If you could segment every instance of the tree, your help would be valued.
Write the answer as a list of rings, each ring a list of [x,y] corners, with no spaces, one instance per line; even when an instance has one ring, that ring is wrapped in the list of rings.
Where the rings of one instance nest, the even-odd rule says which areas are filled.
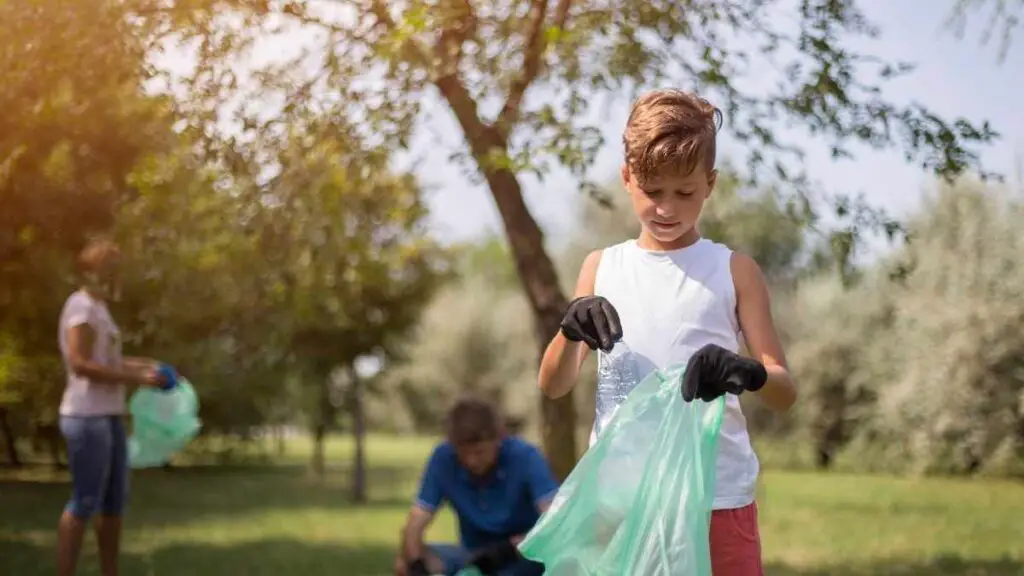
[[[321,474],[324,467],[323,439],[335,420],[336,395],[341,395],[354,421],[358,454],[363,454],[363,380],[354,376],[355,361],[367,355],[387,356],[403,333],[413,326],[447,269],[447,259],[438,245],[425,232],[425,210],[418,185],[411,175],[392,171],[387,150],[363,148],[361,139],[350,133],[339,119],[320,116],[308,110],[297,110],[277,143],[254,146],[252,151],[274,153],[269,164],[277,173],[264,184],[259,177],[247,183],[249,193],[262,200],[249,226],[258,233],[258,252],[264,261],[262,281],[270,288],[265,294],[274,302],[274,318],[287,338],[287,350],[315,390],[316,412],[311,416],[316,445],[312,469]],[[332,390],[333,374],[339,368],[347,374],[347,391]],[[365,493],[357,489],[356,499],[365,498]],[[364,469],[362,461],[356,461],[356,471]],[[354,485],[366,487],[358,475]]]
[[[1004,62],[1007,55],[1015,33],[1024,22],[1024,0],[956,0],[949,21],[958,36],[962,36],[967,22],[974,14],[990,9],[987,26],[982,35],[982,43],[988,43],[995,35],[999,35],[999,61]]]
[[[441,418],[458,393],[473,392],[493,399],[504,412],[515,417],[529,415],[538,395],[528,307],[522,295],[516,291],[496,289],[489,278],[478,271],[477,274],[465,274],[442,289],[426,310],[421,322],[404,351],[404,363],[388,373],[388,388],[394,391],[396,403],[405,405],[412,425],[416,430],[433,432],[440,429]]]
[[[5,29],[0,42],[0,67],[4,72],[0,90],[0,173],[0,313],[0,339],[4,340],[8,368],[0,378],[0,388],[10,391],[0,400],[5,436],[27,428],[45,429],[56,440],[56,402],[63,386],[63,369],[55,355],[56,326],[61,304],[73,287],[69,280],[70,262],[90,234],[110,231],[119,205],[134,195],[126,179],[141,159],[165,146],[172,129],[166,99],[146,96],[141,89],[147,77],[144,47],[125,25],[125,5],[107,2],[70,3],[56,0],[0,3],[0,21]]]
[[[902,63],[878,61],[851,48],[852,42],[876,32],[852,0],[800,0],[792,27],[771,16],[785,5],[778,1],[736,2],[729,0],[676,1],[528,0],[476,3],[467,0],[405,1],[363,0],[323,3],[288,0],[210,0],[145,6],[144,15],[199,42],[198,64],[190,81],[199,109],[241,100],[241,116],[261,116],[251,111],[235,66],[256,40],[292,26],[307,43],[302,49],[260,68],[252,89],[287,108],[298,101],[311,101],[363,123],[363,131],[384,146],[407,146],[427,98],[435,94],[446,104],[463,132],[466,147],[454,155],[485,182],[500,213],[524,291],[533,312],[538,350],[556,333],[567,301],[537,222],[524,202],[520,177],[527,172],[542,175],[559,163],[582,178],[602,143],[593,105],[601,94],[615,96],[653,85],[675,84],[697,89],[721,103],[733,134],[749,145],[747,162],[756,176],[766,167],[793,183],[802,180],[790,161],[801,152],[777,137],[777,127],[798,122],[826,141],[834,156],[849,156],[854,140],[875,148],[893,147],[926,169],[949,177],[979,163],[973,147],[997,136],[986,123],[978,127],[963,118],[947,122],[916,103],[903,108],[883,100],[879,86],[910,69]],[[542,402],[544,445],[558,476],[565,477],[576,462],[575,415],[571,396]],[[758,80],[756,90],[744,81],[755,70],[767,70],[766,58],[782,71],[775,82]],[[217,118],[206,113],[195,120],[211,128]]]
[[[881,432],[882,440],[898,438],[908,464],[917,471],[948,473],[970,473],[982,470],[1024,472],[1024,342],[1024,307],[1019,290],[1024,274],[1019,255],[1024,252],[1024,236],[1018,227],[1024,207],[1018,190],[963,181],[956,186],[941,186],[926,202],[922,212],[908,224],[913,240],[895,258],[908,272],[893,279],[887,289],[894,295],[895,312],[889,337],[874,340],[875,367],[888,385],[877,389],[879,401],[874,431]]]
[[[1020,329],[1024,315],[1018,287],[1024,272],[1018,255],[1024,250],[1024,237],[1017,226],[1023,210],[1018,192],[965,179],[952,186],[940,185],[908,223],[910,241],[862,273],[852,284],[844,284],[832,274],[804,279],[786,311],[794,341],[789,354],[795,373],[800,374],[802,400],[797,412],[812,441],[820,466],[850,460],[859,470],[879,466],[887,470],[966,474],[982,471],[1020,475],[1024,458],[1024,340]]]

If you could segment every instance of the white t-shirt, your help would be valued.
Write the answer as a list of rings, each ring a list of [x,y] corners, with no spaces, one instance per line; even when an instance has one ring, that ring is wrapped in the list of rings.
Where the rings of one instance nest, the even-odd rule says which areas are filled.
[[[65,390],[59,410],[60,415],[75,416],[100,416],[125,414],[125,385],[94,382],[89,378],[74,374],[69,365],[68,332],[73,327],[88,323],[96,334],[91,356],[94,362],[113,368],[121,367],[122,360],[122,345],[120,331],[110,314],[104,302],[96,300],[83,290],[75,291],[66,301],[60,317],[58,340],[67,376]]]

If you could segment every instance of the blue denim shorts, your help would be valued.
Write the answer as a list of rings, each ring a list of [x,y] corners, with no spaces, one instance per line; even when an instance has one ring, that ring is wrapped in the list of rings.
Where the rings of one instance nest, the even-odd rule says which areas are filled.
[[[471,556],[471,552],[458,545],[444,544],[428,544],[428,549],[444,563],[446,576],[453,576],[463,569]],[[497,571],[499,576],[542,576],[544,572],[544,565],[524,559],[522,559]]]
[[[81,519],[88,520],[98,513],[105,516],[121,516],[124,510],[129,492],[129,472],[126,434],[123,418],[119,416],[60,416],[60,428],[67,444],[68,460],[74,491],[65,509]]]

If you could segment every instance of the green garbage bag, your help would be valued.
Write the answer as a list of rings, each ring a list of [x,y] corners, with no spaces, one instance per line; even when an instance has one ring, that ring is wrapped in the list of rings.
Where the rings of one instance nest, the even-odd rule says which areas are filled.
[[[593,446],[587,451],[560,488],[552,504],[518,548],[525,558],[544,563],[547,576],[710,576],[709,524],[714,493],[715,459],[725,400],[683,402],[680,387],[685,366],[676,366],[664,372],[656,370],[644,378],[626,397]]]
[[[161,466],[196,437],[201,427],[198,417],[198,399],[192,384],[186,379],[177,375],[174,386],[165,390],[150,388],[139,388],[129,401],[129,410],[132,416],[132,435],[128,440],[129,461],[132,468],[143,468]]]

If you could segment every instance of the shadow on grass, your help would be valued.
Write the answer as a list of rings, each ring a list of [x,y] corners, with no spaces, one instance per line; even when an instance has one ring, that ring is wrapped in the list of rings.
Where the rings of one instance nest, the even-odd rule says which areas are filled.
[[[333,544],[314,544],[282,539],[270,539],[239,544],[220,546],[201,544],[174,544],[163,547],[148,555],[126,555],[122,560],[122,575],[127,576],[223,576],[227,575],[272,576],[291,574],[306,576],[383,576],[391,573],[394,550],[377,545],[349,546]],[[767,565],[764,572],[769,576],[1021,576],[1024,572],[1024,562],[1011,560],[971,560],[948,556],[930,562],[892,561],[880,563],[805,569],[776,564]],[[40,576],[55,573],[53,549],[26,542],[0,541],[0,573],[21,576]],[[94,576],[98,574],[95,555],[87,555],[78,567],[80,576]]]
[[[349,471],[344,468],[331,468],[320,481],[311,477],[303,465],[288,466],[219,466],[138,470],[133,473],[128,518],[128,522],[133,529],[196,521],[204,518],[256,513],[271,510],[293,510],[313,508],[343,510],[352,506]],[[0,531],[15,532],[52,529],[71,491],[70,481],[65,477],[62,481],[0,480]],[[377,466],[368,470],[369,501],[360,508],[405,507],[411,500],[416,471],[410,468]]]
[[[769,564],[765,566],[765,575],[770,576],[1024,576],[1024,561],[1011,559],[993,560],[967,559],[956,556],[944,556],[928,561],[908,561],[892,560],[883,562],[824,567],[820,568],[796,568],[781,564]]]
[[[278,576],[292,574],[306,576],[376,576],[391,575],[395,550],[372,545],[355,547],[340,546],[336,544],[313,544],[290,540],[274,539],[224,546],[197,544],[175,544],[160,548],[148,555],[126,554],[121,559],[121,575],[126,576]],[[15,576],[41,576],[56,573],[54,549],[23,542],[0,541],[0,574]],[[98,576],[99,572],[96,555],[84,555],[78,569],[79,576]]]

